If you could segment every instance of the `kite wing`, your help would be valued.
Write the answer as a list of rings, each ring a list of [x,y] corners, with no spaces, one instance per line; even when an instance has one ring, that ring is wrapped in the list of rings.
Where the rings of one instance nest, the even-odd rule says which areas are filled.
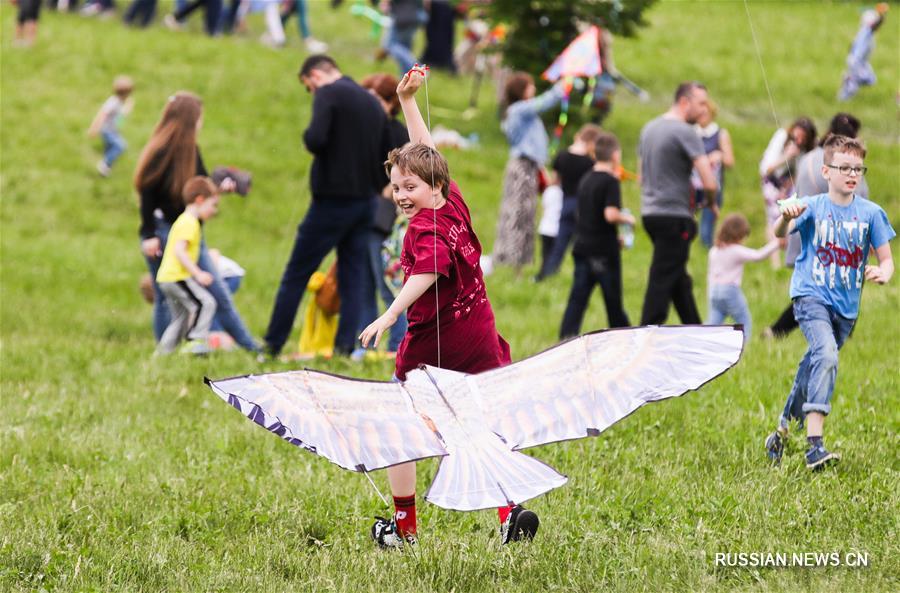
[[[397,383],[355,380],[320,372],[305,370],[217,380],[205,380],[217,395],[256,423],[293,444],[326,458],[343,468],[355,471],[369,471],[409,461],[447,454],[432,422],[415,411],[406,391]]]
[[[731,326],[648,327],[604,331],[585,335],[517,363],[475,375],[424,366],[409,373],[403,384],[356,380],[309,370],[206,381],[217,395],[268,430],[349,470],[367,471],[434,456],[443,457],[426,499],[448,509],[472,510],[522,502],[564,484],[567,478],[539,461],[521,453],[520,449],[557,441],[596,435],[648,402],[679,396],[718,376],[736,363],[742,350],[743,332]]]
[[[696,389],[726,371],[738,361],[743,347],[743,330],[734,326],[649,326],[636,328],[609,330],[583,335],[544,352],[511,365],[465,378],[479,401],[492,431],[500,435],[514,451],[547,443],[596,435],[649,402],[675,397]]]
[[[542,75],[544,79],[553,82],[566,77],[593,77],[598,75],[602,72],[599,48],[599,30],[596,26],[592,26],[569,44],[566,48],[554,61]]]

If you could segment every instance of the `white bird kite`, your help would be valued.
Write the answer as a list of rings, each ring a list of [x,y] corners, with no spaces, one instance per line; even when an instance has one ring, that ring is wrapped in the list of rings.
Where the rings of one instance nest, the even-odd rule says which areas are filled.
[[[312,370],[295,371],[206,381],[216,394],[250,419],[293,444],[325,457],[345,469],[363,472],[435,456],[443,457],[425,499],[446,509],[473,510],[518,504],[564,484],[568,479],[545,464],[520,452],[527,447],[597,435],[646,403],[676,397],[696,389],[731,368],[740,358],[744,336],[740,326],[650,326],[604,331],[583,335],[516,363],[473,375],[426,366],[408,373],[405,383],[358,380]]]

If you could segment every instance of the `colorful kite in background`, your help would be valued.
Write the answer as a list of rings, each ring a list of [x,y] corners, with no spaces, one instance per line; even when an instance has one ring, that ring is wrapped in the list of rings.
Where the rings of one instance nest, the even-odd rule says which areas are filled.
[[[564,96],[561,102],[561,109],[551,147],[554,152],[559,145],[563,130],[567,124],[570,93],[576,80],[583,77],[588,79],[588,90],[585,94],[585,106],[589,106],[592,97],[596,79],[602,72],[600,52],[600,29],[596,26],[591,26],[568,45],[541,76],[551,82],[563,81]]]

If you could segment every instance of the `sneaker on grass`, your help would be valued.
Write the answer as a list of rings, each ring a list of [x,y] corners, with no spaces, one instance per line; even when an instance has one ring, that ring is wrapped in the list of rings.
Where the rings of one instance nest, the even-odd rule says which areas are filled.
[[[767,452],[767,456],[772,465],[779,465],[783,456],[784,448],[784,438],[782,434],[779,430],[776,430],[767,437],[765,441],[765,448]]]
[[[500,528],[501,543],[505,545],[513,541],[528,540],[532,539],[538,530],[540,522],[537,515],[532,511],[526,509],[520,505],[516,505],[510,512],[506,519]]]
[[[806,465],[808,469],[815,471],[822,469],[828,465],[832,464],[840,460],[840,454],[827,451],[823,445],[819,445],[808,450],[806,454]]]
[[[406,544],[410,545],[414,545],[418,544],[416,536],[409,534],[402,536],[399,532],[396,523],[393,519],[388,520],[382,517],[375,517],[375,521],[371,529],[371,536],[378,546],[383,549],[402,549]]]
[[[210,354],[211,350],[206,341],[197,339],[186,341],[179,351],[182,354],[188,354],[197,356]]]

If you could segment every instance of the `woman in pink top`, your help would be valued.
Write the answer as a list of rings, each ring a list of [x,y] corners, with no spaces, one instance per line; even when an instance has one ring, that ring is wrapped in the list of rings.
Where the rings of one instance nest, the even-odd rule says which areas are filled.
[[[714,325],[721,324],[728,316],[744,327],[744,344],[746,345],[751,333],[752,323],[749,308],[741,287],[743,267],[746,262],[763,260],[776,251],[779,245],[777,240],[772,241],[762,248],[754,250],[741,244],[749,236],[750,228],[747,219],[741,214],[731,214],[724,218],[717,234],[714,247],[709,251],[708,266],[708,296],[709,310],[707,324]]]

